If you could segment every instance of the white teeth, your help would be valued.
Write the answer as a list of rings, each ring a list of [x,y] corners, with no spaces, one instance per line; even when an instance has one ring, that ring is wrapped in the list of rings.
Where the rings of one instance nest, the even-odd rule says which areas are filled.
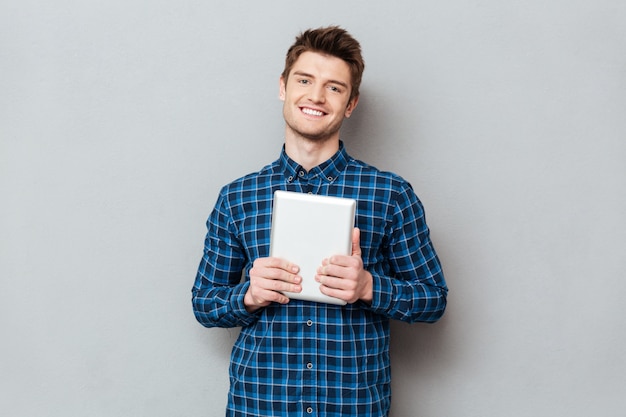
[[[322,116],[323,114],[323,112],[307,108],[303,108],[302,111],[304,113],[309,115],[318,116]]]

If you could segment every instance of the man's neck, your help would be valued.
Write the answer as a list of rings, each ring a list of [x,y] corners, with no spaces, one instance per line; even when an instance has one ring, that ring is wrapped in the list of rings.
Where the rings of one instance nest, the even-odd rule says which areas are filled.
[[[339,137],[331,138],[321,141],[315,141],[287,136],[285,143],[285,150],[288,156],[303,167],[307,171],[331,158],[339,150]]]

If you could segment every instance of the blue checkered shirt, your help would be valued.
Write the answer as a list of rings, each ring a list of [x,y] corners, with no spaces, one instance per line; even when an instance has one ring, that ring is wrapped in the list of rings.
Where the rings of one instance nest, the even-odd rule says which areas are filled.
[[[349,156],[341,142],[339,151],[329,160],[307,172],[282,151],[280,158],[260,171],[241,178],[224,187],[208,220],[204,252],[192,291],[193,308],[197,320],[206,327],[242,327],[232,351],[227,416],[386,416],[390,406],[389,320],[395,319],[407,322],[435,322],[445,310],[447,289],[440,263],[430,240],[422,206],[409,184],[397,175],[381,171]],[[361,302],[339,306],[292,300],[286,305],[273,304],[252,314],[246,311],[243,300],[249,285],[249,271],[255,259],[269,255],[272,200],[275,189],[351,198],[357,200],[356,225],[361,231],[361,247],[364,266],[374,277],[374,294],[371,306]]]

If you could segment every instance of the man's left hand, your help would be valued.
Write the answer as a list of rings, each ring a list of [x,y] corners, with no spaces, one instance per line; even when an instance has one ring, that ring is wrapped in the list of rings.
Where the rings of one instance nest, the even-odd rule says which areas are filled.
[[[352,241],[352,256],[340,255],[334,255],[329,258],[322,261],[322,265],[317,270],[317,274],[314,279],[321,284],[320,290],[323,294],[343,300],[350,304],[360,300],[370,304],[373,297],[373,279],[371,274],[363,268],[363,262],[361,257],[360,238],[360,230],[356,227],[353,232]]]

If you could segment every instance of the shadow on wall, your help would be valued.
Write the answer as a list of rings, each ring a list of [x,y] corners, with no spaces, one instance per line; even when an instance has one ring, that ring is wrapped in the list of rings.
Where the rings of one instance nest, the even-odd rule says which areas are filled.
[[[379,168],[397,173],[407,179],[411,178],[410,171],[414,166],[422,144],[420,126],[421,122],[419,104],[413,97],[395,97],[385,92],[364,88],[357,107],[350,119],[345,120],[341,133],[341,138],[345,143],[349,153],[354,157]]]
[[[342,126],[341,137],[345,144],[349,154],[354,157],[362,160],[373,165],[380,159],[375,156],[380,155],[384,155],[384,150],[389,148],[393,149],[393,144],[388,141],[388,133],[384,134],[385,126],[389,126],[385,121],[389,119],[389,115],[384,113],[391,111],[390,107],[385,105],[371,92],[366,89],[362,89],[361,94],[357,108],[349,119],[345,120]]]

